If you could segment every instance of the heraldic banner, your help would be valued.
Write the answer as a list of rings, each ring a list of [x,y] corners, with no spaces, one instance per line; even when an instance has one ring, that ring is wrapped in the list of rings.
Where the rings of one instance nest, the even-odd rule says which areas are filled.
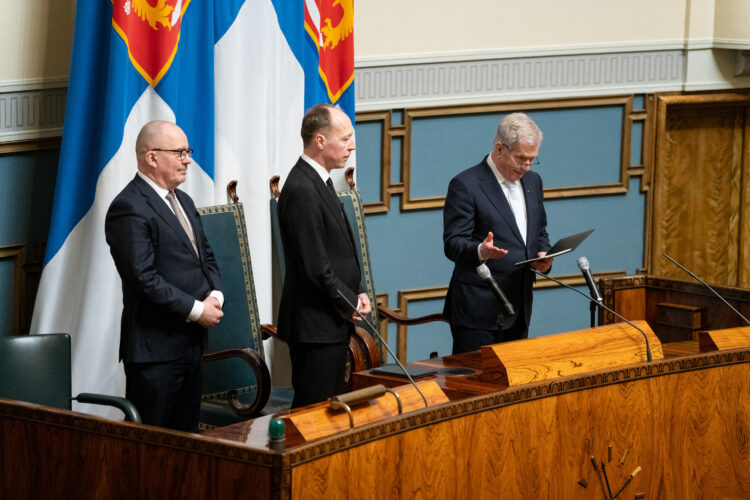
[[[268,180],[275,173],[284,178],[302,150],[299,128],[305,109],[320,102],[333,102],[354,118],[353,0],[78,0],[75,33],[63,134],[45,262],[32,320],[32,333],[71,333],[73,344],[73,391],[124,395],[124,371],[118,360],[119,326],[122,303],[121,284],[104,239],[104,218],[111,200],[136,175],[135,139],[142,125],[154,119],[173,121],[184,130],[195,153],[184,188],[200,206],[227,203],[225,187],[230,180],[238,179],[238,193],[245,208],[261,321],[272,323],[271,239]],[[105,415],[107,410],[76,404],[75,409]]]

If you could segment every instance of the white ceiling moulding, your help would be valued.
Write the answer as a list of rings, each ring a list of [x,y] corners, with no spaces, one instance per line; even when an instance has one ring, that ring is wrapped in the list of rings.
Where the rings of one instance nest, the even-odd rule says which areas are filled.
[[[685,40],[680,39],[662,40],[644,42],[622,42],[598,44],[542,46],[533,46],[504,49],[492,49],[395,55],[360,57],[355,57],[355,68],[362,68],[382,66],[395,66],[431,63],[459,62],[477,60],[492,60],[552,56],[634,52],[646,52],[680,50],[685,49]],[[711,47],[713,39],[694,41],[702,46],[706,43]]]
[[[368,111],[403,108],[556,98],[670,91],[682,90],[684,78],[685,44],[682,40],[678,46],[662,50],[611,52],[509,57],[494,59],[476,59],[399,64],[388,66],[360,66],[355,69],[356,111]]]

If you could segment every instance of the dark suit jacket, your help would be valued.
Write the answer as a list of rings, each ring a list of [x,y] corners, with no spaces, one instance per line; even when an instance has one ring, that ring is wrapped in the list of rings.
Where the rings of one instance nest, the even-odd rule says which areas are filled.
[[[278,319],[278,336],[288,342],[327,343],[346,342],[354,327],[348,320],[353,311],[338,294],[337,290],[341,291],[353,305],[357,305],[357,296],[360,291],[360,270],[350,228],[343,214],[340,203],[331,193],[316,171],[300,158],[286,179],[278,203],[279,222],[284,249],[286,270]]]
[[[126,362],[161,362],[173,360],[189,352],[198,341],[205,347],[206,330],[197,323],[186,321],[195,301],[205,299],[212,290],[221,290],[220,274],[212,251],[207,241],[193,201],[186,193],[176,189],[176,195],[192,225],[200,255],[196,256],[189,238],[173,213],[152,187],[137,175],[119,194],[110,205],[105,222],[106,239],[122,282],[123,300],[124,305],[121,322],[120,359]]]
[[[510,206],[495,176],[485,159],[481,163],[462,172],[451,180],[444,206],[444,253],[455,265],[445,302],[444,313],[452,324],[470,328],[490,330],[495,328],[499,304],[486,283],[479,276],[475,270],[479,263],[477,248],[491,230],[494,235],[494,245],[510,251],[505,257],[486,261],[495,279],[517,311],[522,303],[527,328],[531,314],[532,290],[535,276],[528,266],[513,266],[517,262],[535,257],[539,251],[546,251],[550,248],[546,227],[546,215],[543,203],[543,188],[540,176],[530,170],[521,179],[527,211],[527,244],[523,242]],[[505,318],[503,328],[509,328],[517,318],[513,317]]]

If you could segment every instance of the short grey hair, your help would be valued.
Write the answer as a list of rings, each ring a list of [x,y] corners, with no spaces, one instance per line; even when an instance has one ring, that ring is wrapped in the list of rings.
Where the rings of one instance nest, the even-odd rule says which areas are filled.
[[[511,149],[520,143],[528,144],[538,146],[541,144],[543,136],[541,131],[534,121],[524,113],[517,112],[505,116],[498,126],[493,145],[499,142]]]

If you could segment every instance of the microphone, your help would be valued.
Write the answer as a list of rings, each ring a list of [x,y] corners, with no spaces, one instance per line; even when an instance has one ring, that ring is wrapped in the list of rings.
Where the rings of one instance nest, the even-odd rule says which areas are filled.
[[[601,304],[603,300],[591,274],[589,262],[585,256],[583,256],[578,258],[578,266],[582,273],[585,279],[589,289],[591,295],[595,301]]]
[[[562,286],[582,295],[588,299],[588,300],[609,312],[637,330],[643,335],[646,345],[647,362],[652,362],[652,355],[648,338],[644,331],[618,313],[606,306],[601,302],[596,301],[590,296],[573,287],[562,282],[548,275],[543,274],[535,269],[530,268],[534,273],[541,277],[552,280],[554,282]]]
[[[480,277],[486,282],[501,305],[501,314],[505,317],[514,315],[515,311],[512,305],[502,291],[492,276],[490,271],[487,265],[483,263],[478,266],[476,270]]]
[[[750,321],[726,300],[712,287],[706,283],[693,273],[665,253],[661,254],[687,273],[702,285],[712,292],[715,295],[737,314],[746,324],[750,325]]]
[[[377,336],[407,377],[416,390],[422,398],[425,404],[425,408],[429,406],[428,402],[416,383],[403,365],[392,351],[386,342],[375,328],[369,321],[366,316],[362,316],[364,323],[369,327],[370,331]],[[336,291],[353,311],[358,314],[356,305],[352,304],[342,292],[337,289]]]

